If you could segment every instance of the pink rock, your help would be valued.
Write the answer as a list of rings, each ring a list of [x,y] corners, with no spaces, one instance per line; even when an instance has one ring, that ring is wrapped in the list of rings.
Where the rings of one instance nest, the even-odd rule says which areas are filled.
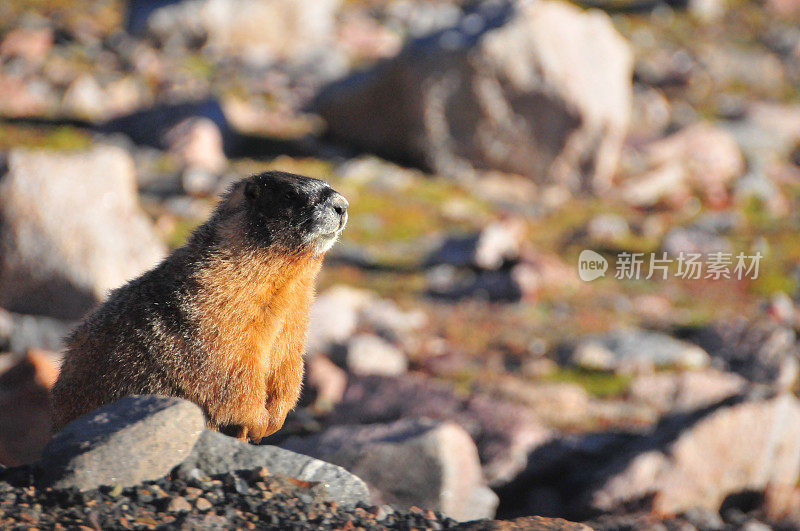
[[[47,57],[51,50],[53,45],[53,31],[49,28],[41,28],[37,29],[25,28],[17,28],[8,32],[0,44],[0,56],[7,57],[21,57],[32,63],[40,63]]]
[[[54,361],[55,355],[43,351],[31,350],[25,356],[0,374],[0,463],[6,466],[13,466],[32,462],[40,456],[51,435],[50,395],[49,391],[58,376],[58,367]]]
[[[742,152],[733,136],[722,128],[699,122],[651,144],[643,151],[650,169],[645,174],[626,183],[622,189],[622,195],[629,203],[639,206],[648,206],[663,201],[678,205],[692,193],[696,191],[706,200],[715,205],[723,205],[728,202],[733,181],[745,171],[745,161]]]
[[[308,386],[316,392],[314,406],[315,410],[327,412],[342,400],[347,384],[347,375],[345,371],[330,361],[327,357],[321,355],[315,356],[308,360],[306,368],[307,372]]]
[[[693,410],[708,406],[743,392],[747,387],[747,382],[741,377],[733,373],[720,371],[713,369],[706,369],[699,371],[685,371],[669,373],[658,373],[638,376],[632,381],[628,390],[628,397],[632,400],[652,406],[661,413]]]
[[[227,166],[227,159],[223,150],[223,141],[222,134],[214,122],[207,118],[192,117],[182,121],[173,127],[166,133],[165,138],[169,151],[177,157],[187,167],[196,167],[215,174],[220,172]]]

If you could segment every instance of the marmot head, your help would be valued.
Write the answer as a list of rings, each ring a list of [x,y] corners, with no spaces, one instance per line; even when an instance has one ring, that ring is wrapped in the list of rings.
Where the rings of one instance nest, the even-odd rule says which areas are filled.
[[[247,244],[261,248],[278,247],[287,251],[320,255],[330,249],[344,228],[347,221],[348,201],[325,182],[321,180],[279,171],[270,171],[243,179],[234,185],[223,199],[218,209],[219,214],[228,219],[235,219],[239,230],[244,226],[244,236]]]

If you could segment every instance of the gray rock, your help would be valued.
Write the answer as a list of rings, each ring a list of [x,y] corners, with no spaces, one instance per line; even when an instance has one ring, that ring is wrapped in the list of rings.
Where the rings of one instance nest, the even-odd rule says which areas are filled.
[[[493,517],[498,501],[497,496],[485,485],[476,447],[469,435],[459,425],[428,420],[411,420],[405,419],[394,423],[362,426],[337,426],[315,436],[303,438],[292,438],[283,443],[283,447],[339,464],[361,477],[377,492],[378,500],[405,510],[413,506],[429,508],[440,511],[457,520],[468,520]]]
[[[358,334],[350,340],[347,350],[347,369],[354,374],[364,376],[370,375],[389,376],[398,376],[406,373],[408,368],[408,361],[404,353],[392,344],[377,336],[370,334]]]
[[[41,463],[43,484],[57,488],[77,487],[83,491],[105,485],[129,486],[163,477],[188,457],[205,427],[205,421],[201,409],[191,402],[175,398],[149,395],[127,397],[92,412],[72,422],[54,436],[45,448]]]
[[[707,366],[710,361],[708,354],[701,348],[693,344],[673,338],[664,334],[636,329],[623,329],[600,336],[583,339],[570,353],[567,360],[572,364],[591,369],[630,372],[650,372],[659,367],[699,368]]]
[[[584,12],[566,3],[543,1],[511,3],[484,3],[454,25],[410,42],[396,57],[369,70],[329,86],[316,99],[316,109],[328,123],[330,135],[357,148],[435,169],[439,173],[454,175],[469,173],[472,168],[494,168],[545,181],[551,179],[577,188],[607,188],[616,166],[630,116],[632,57],[627,44],[615,30],[608,16],[598,11]]]
[[[426,266],[440,266],[467,267],[473,264],[473,259],[479,238],[479,234],[469,234],[471,235],[454,236],[446,238],[442,243],[426,260]]]
[[[489,224],[481,232],[477,242],[474,257],[474,262],[478,267],[488,270],[496,270],[509,261],[519,258],[525,230],[523,221],[516,219],[508,219]]]
[[[341,467],[284,449],[272,446],[255,446],[221,434],[215,431],[205,430],[202,434],[186,460],[181,464],[180,469],[187,471],[197,468],[209,474],[220,474],[238,470],[248,470],[265,466],[271,473],[283,475],[306,481],[323,483],[331,500],[348,505],[369,501],[369,492],[365,483],[360,479]]]
[[[728,8],[727,3],[722,0],[690,0],[688,3],[688,10],[692,16],[704,23],[710,23],[719,20],[724,14]]]
[[[390,25],[404,28],[411,36],[418,37],[454,25],[461,18],[462,13],[458,5],[445,2],[414,2],[403,1],[399,2],[384,3],[387,19]]]
[[[63,339],[71,329],[74,324],[56,319],[30,315],[14,314],[0,309],[0,350],[6,350],[12,352],[22,352],[32,348],[56,351],[63,349]]]
[[[634,84],[634,90],[632,104],[631,124],[629,133],[632,138],[656,138],[663,135],[670,123],[671,117],[671,109],[669,101],[663,93],[656,88],[641,84]]]
[[[313,407],[316,411],[327,412],[342,400],[347,386],[347,374],[343,369],[336,365],[327,357],[323,355],[310,357],[306,364],[306,380],[303,387],[304,396],[312,395]]]
[[[715,232],[696,227],[675,227],[666,234],[662,243],[662,249],[667,253],[670,258],[676,259],[682,253],[694,253],[707,254],[719,252],[731,252],[731,244],[729,240]],[[700,274],[705,275],[705,270]]]
[[[9,154],[9,172],[0,182],[0,305],[11,311],[45,315],[66,319],[76,319],[104,298],[108,290],[118,287],[156,264],[165,255],[165,246],[158,238],[150,221],[139,207],[136,192],[134,164],[127,151],[104,145],[84,152],[62,153],[16,149]]]
[[[598,413],[592,406],[592,401],[588,392],[579,384],[568,382],[531,382],[514,378],[510,378],[498,385],[498,393],[512,401],[524,405],[541,420],[551,426],[580,425],[592,421],[592,417]]]

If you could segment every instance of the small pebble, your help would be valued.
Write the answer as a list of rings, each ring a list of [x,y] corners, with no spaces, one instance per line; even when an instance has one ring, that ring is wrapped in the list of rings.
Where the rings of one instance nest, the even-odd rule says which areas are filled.
[[[214,506],[206,499],[201,497],[196,500],[195,505],[195,506],[199,511],[204,512],[205,512],[212,508]]]
[[[179,496],[171,499],[167,507],[167,512],[176,512],[181,513],[190,511],[192,507],[190,503],[183,497]]]

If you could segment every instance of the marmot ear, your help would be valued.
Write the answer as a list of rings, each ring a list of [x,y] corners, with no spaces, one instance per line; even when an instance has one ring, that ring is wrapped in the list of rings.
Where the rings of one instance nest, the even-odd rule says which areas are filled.
[[[260,197],[261,191],[260,187],[256,182],[250,181],[245,184],[244,194],[246,198],[252,200],[256,199]]]

